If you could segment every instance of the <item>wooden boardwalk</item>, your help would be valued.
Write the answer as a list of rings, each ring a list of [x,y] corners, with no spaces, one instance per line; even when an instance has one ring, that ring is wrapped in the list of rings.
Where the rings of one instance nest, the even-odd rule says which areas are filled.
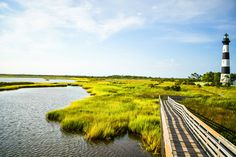
[[[169,136],[172,150],[172,155],[175,156],[203,157],[207,156],[207,155],[203,149],[199,144],[198,142],[189,130],[182,118],[179,114],[174,108],[171,103],[167,100],[163,100],[163,104],[165,113],[166,113],[166,117],[165,117],[167,121],[168,131]]]
[[[207,125],[194,115],[183,105],[177,102],[168,96],[166,101],[159,96],[160,102],[161,122],[162,140],[161,142],[162,148],[161,152],[163,157],[188,156],[195,157],[201,156],[205,157],[205,156],[228,157],[236,157],[236,146],[234,145],[217,132]]]

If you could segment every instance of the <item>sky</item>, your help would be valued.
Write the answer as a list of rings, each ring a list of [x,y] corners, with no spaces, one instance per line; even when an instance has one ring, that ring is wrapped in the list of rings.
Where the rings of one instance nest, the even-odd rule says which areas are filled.
[[[113,75],[130,75],[160,77],[186,77],[195,72],[201,74],[211,71],[220,72],[221,67],[222,47],[222,41],[224,33],[228,33],[231,41],[230,46],[231,72],[236,73],[236,0],[0,0],[0,73],[19,74],[41,74],[74,75],[102,76]]]

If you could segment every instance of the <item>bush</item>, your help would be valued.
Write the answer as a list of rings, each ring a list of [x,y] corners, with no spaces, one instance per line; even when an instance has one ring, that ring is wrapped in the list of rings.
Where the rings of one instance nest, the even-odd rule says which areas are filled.
[[[189,80],[185,80],[187,81],[183,81],[182,84],[187,85],[195,85],[195,83]]]
[[[181,87],[180,86],[175,84],[176,85],[171,86],[167,86],[162,89],[166,90],[170,90],[177,91],[181,91]]]
[[[201,85],[199,84],[195,85],[200,88],[201,88]]]
[[[180,91],[181,89],[182,88],[178,85],[173,85],[175,86],[171,86],[171,89],[175,91]]]

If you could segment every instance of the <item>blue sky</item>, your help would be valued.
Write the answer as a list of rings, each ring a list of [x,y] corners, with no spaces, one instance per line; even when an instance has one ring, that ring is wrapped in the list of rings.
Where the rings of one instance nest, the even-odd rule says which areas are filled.
[[[128,0],[19,0],[0,0],[0,73],[54,74],[81,75],[136,75],[160,77],[186,77],[195,72],[202,74],[209,71],[220,71],[222,50],[222,39],[225,32],[229,33],[231,42],[230,46],[231,68],[231,72],[236,72],[236,0],[230,0]]]

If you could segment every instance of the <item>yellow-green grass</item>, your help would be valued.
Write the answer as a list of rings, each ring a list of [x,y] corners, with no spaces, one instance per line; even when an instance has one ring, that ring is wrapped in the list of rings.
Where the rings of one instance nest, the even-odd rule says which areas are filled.
[[[47,87],[65,87],[69,85],[73,86],[77,86],[77,84],[75,83],[66,83],[62,82],[56,83],[34,83],[24,82],[26,83],[22,82],[19,82],[15,83],[3,83],[5,84],[0,86],[0,91],[13,90],[24,88],[32,88]]]
[[[225,88],[221,87],[220,88],[212,87],[202,87],[201,90],[203,93],[207,93],[208,92],[210,94],[205,94],[202,96],[187,98],[180,102],[183,104],[204,121],[214,129],[225,137],[229,140],[234,144],[236,144],[236,91],[236,87]]]
[[[63,109],[54,111],[48,112],[47,117],[48,120],[59,121],[62,129],[71,132],[80,132],[84,133],[86,139],[91,140],[110,140],[118,136],[123,135],[128,132],[140,135],[141,138],[147,150],[155,153],[159,153],[160,145],[160,118],[159,107],[157,102],[158,94],[155,89],[151,90],[148,84],[151,80],[129,80],[99,79],[100,80],[92,79],[85,81],[79,81],[79,84],[89,92],[93,94],[93,96],[71,103],[71,105]]]
[[[181,102],[189,108],[202,115],[211,120],[216,122],[221,125],[236,132],[236,127],[235,129],[236,121],[236,87],[224,88],[226,87],[219,87],[221,88],[205,86],[198,89],[195,89],[198,87],[190,86],[184,86],[183,89],[191,90],[191,91],[196,94],[193,97],[185,99]],[[200,90],[200,95],[196,95]],[[191,96],[187,94],[186,94],[184,95]],[[185,92],[188,93],[190,92]]]
[[[236,87],[225,88],[219,87],[221,88],[205,86],[200,87],[192,85],[180,85],[182,90],[178,91],[168,90],[164,87],[175,85],[175,81],[164,81],[161,79],[125,79],[103,78],[80,78],[70,77],[78,82],[72,83],[24,83],[4,85],[0,86],[0,91],[5,90],[10,90],[22,88],[43,87],[54,87],[72,85],[81,86],[88,91],[91,95],[90,97],[80,100],[72,102],[70,105],[63,109],[47,112],[47,118],[48,120],[61,122],[60,123],[62,130],[70,132],[83,133],[86,139],[91,140],[111,140],[128,132],[139,135],[146,149],[154,153],[159,154],[160,152],[160,121],[159,104],[158,95],[175,95],[188,97],[181,102],[188,107],[188,108],[200,117],[205,117],[231,130],[235,131],[236,113]],[[222,133],[224,135],[228,138],[231,137]],[[235,141],[234,136],[233,137],[233,141]]]
[[[166,90],[165,87],[174,85],[176,82],[166,82],[149,79],[122,79],[100,78],[99,79],[93,78],[77,78],[77,84],[81,86],[89,92],[91,96],[84,99],[73,102],[68,106],[63,109],[47,112],[47,120],[60,122],[62,130],[70,132],[83,133],[87,140],[111,140],[128,132],[139,135],[146,149],[154,153],[159,154],[160,152],[160,142],[161,138],[160,131],[160,116],[158,95],[176,95],[180,96],[191,97],[193,101],[198,98],[210,98],[212,99],[220,97],[221,100],[234,102],[235,98],[233,96],[236,91],[236,87],[227,88],[205,87],[200,87],[192,85],[181,85],[181,91]],[[217,108],[221,105],[221,110],[226,115],[232,113],[222,101],[221,101],[214,107],[213,103],[210,112],[219,113]],[[206,111],[210,107],[205,104],[196,106],[184,101],[189,109],[196,107],[197,112],[201,113],[201,108],[205,108]],[[236,124],[235,121],[231,120],[230,124]],[[215,121],[218,122],[216,117]]]
[[[78,80],[78,84],[88,91],[92,96],[72,103],[67,107],[63,109],[47,112],[47,118],[48,120],[60,122],[61,127],[64,131],[84,133],[85,138],[89,140],[109,140],[124,134],[128,131],[132,133],[140,135],[141,138],[146,149],[155,153],[159,153],[160,147],[160,115],[158,97],[160,95],[170,95],[195,96],[212,96],[213,94],[202,88],[196,86],[184,85],[181,86],[182,90],[178,92],[170,90],[165,90],[164,87],[174,85],[174,82],[160,82],[149,79],[110,79],[82,78]]]

